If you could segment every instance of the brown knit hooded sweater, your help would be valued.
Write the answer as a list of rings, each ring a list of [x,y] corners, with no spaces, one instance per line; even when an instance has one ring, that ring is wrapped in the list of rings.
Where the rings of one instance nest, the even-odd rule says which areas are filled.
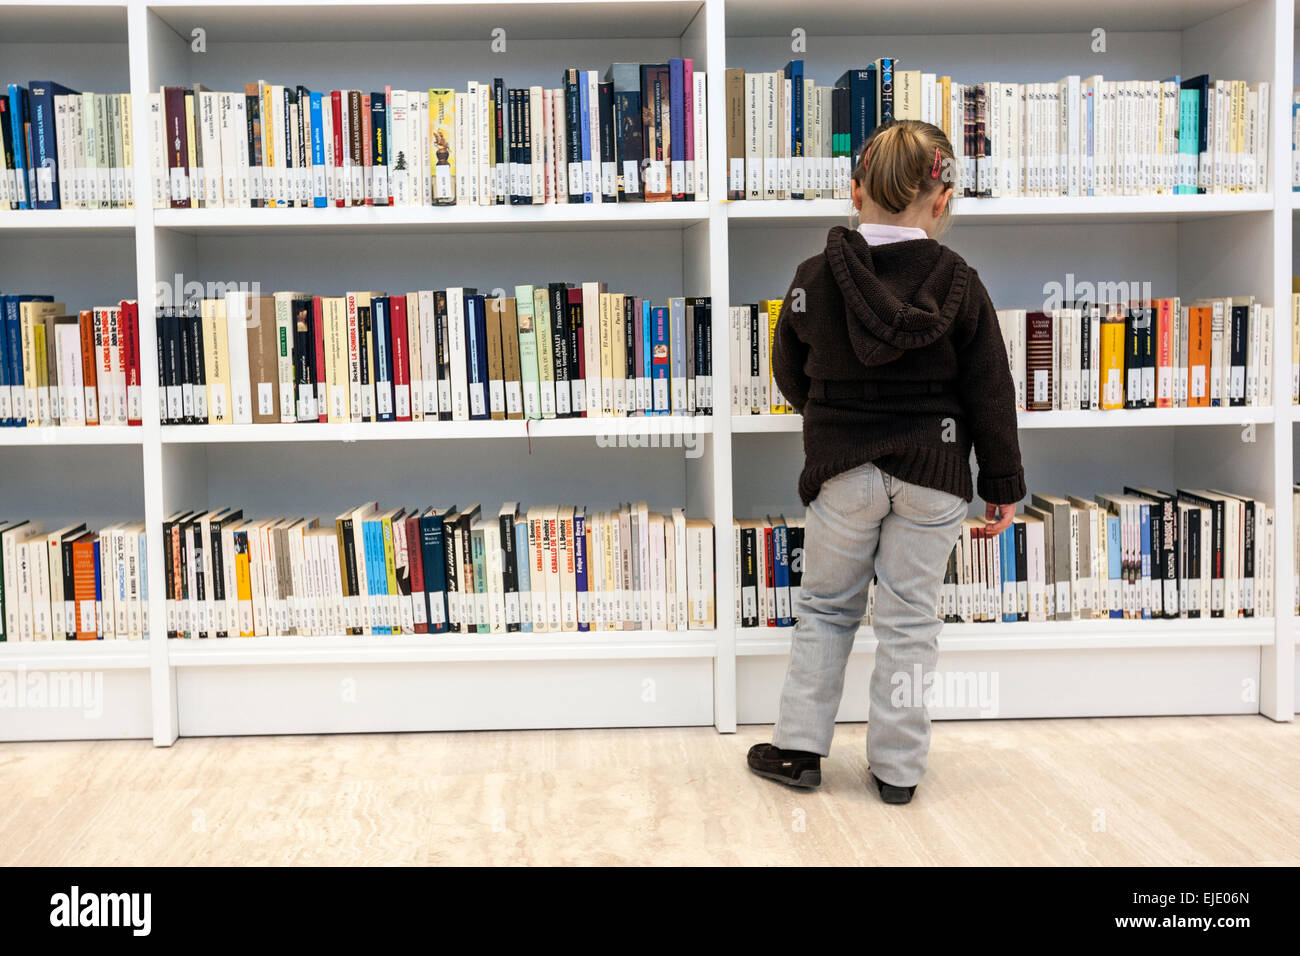
[[[973,444],[979,469],[977,490],[986,503],[1011,504],[1025,497],[1026,489],[1018,442],[1014,389],[995,309],[977,274],[961,257],[933,239],[906,240],[871,248],[859,232],[838,226],[830,230],[825,251],[801,263],[782,306],[772,350],[773,375],[787,401],[803,415],[805,463],[798,485],[802,502],[809,505],[827,479],[868,462],[905,481],[972,499],[970,453]]]

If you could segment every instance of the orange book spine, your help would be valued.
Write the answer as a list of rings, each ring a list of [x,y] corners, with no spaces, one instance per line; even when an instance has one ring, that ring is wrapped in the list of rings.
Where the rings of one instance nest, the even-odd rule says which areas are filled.
[[[1208,370],[1211,355],[1212,309],[1207,306],[1193,306],[1189,310],[1188,349],[1188,407],[1209,407]]]
[[[87,425],[99,424],[99,410],[97,392],[97,359],[95,345],[94,322],[91,310],[81,310],[79,314],[79,327],[81,343],[81,353],[82,371],[85,394],[85,417]]]
[[[1156,408],[1173,408],[1173,345],[1172,338],[1173,316],[1173,300],[1168,298],[1157,299],[1156,320],[1156,343],[1157,379]]]
[[[98,623],[96,619],[96,602],[94,556],[94,542],[92,534],[76,541],[72,545],[73,558],[73,580],[76,634],[77,640],[96,640],[98,636]]]

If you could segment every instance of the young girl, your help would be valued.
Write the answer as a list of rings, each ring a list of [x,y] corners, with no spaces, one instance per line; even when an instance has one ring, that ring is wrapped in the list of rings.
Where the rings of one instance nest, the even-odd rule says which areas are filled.
[[[879,643],[871,681],[867,754],[874,781],[885,803],[909,803],[926,766],[931,721],[921,698],[936,664],[940,624],[935,607],[949,556],[972,497],[970,454],[973,445],[980,471],[975,488],[987,504],[985,535],[1006,529],[1026,491],[1019,449],[1013,384],[994,306],[975,272],[958,255],[935,240],[950,216],[952,147],[942,131],[926,122],[902,121],[880,128],[868,142],[853,174],[852,196],[863,225],[831,228],[824,251],[800,264],[781,310],[772,356],[773,374],[787,401],[803,415],[805,460],[798,491],[807,509],[804,567],[791,653],[772,744],[757,744],[748,753],[749,766],[758,774],[798,787],[820,785],[820,757],[828,754],[849,654],[866,609],[868,584],[877,578],[872,633]]]

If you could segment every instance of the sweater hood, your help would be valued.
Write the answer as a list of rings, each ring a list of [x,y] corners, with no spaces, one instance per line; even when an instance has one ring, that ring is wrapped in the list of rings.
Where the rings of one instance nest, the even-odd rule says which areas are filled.
[[[866,366],[882,365],[898,358],[904,351],[927,346],[947,333],[958,314],[970,283],[970,269],[960,257],[933,239],[908,240],[872,248],[858,231],[836,225],[828,234],[825,256],[843,299],[849,336],[858,359]]]

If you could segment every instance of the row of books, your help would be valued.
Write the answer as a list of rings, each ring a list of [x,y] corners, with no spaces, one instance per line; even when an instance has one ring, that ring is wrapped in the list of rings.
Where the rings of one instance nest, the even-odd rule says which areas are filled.
[[[158,311],[157,337],[164,424],[462,420],[712,414],[711,302],[708,297],[674,297],[662,306],[629,294],[608,292],[604,283],[515,285],[515,296],[486,296],[469,287],[391,295],[355,291],[336,298],[289,291],[258,298],[243,290]]]
[[[1078,307],[1041,311],[1001,310],[997,313],[1015,385],[1018,408],[1029,411],[1248,406],[1272,405],[1274,310],[1247,296],[1196,300],[1185,304],[1178,297],[1105,304],[1080,303]]]
[[[67,315],[67,306],[48,295],[0,295],[0,425],[15,427],[35,426],[140,425],[142,410],[138,303],[132,299]]]
[[[303,86],[248,82],[243,91],[213,92],[203,87],[164,87],[149,100],[154,207],[402,206],[573,203],[706,200],[708,191],[706,75],[688,58],[673,58],[662,64],[614,63],[605,71],[565,69],[559,87],[506,88],[504,80],[469,81],[465,89],[312,91]]]
[[[1035,494],[1006,531],[991,537],[983,534],[983,520],[967,518],[950,559],[940,598],[939,616],[949,622],[966,622],[1176,618],[1245,618],[1274,616],[1274,509],[1249,497],[1211,490],[1177,490],[1171,493],[1147,487],[1125,487],[1122,494],[1098,494],[1094,499]]]
[[[147,554],[144,523],[121,523],[94,532],[83,522],[48,531],[41,521],[17,520],[0,523],[0,641],[29,641],[122,639],[147,639],[149,632]]]
[[[520,507],[517,502],[505,503],[495,514],[480,507],[381,510],[375,502],[341,513],[333,522],[299,518],[246,519],[240,509],[180,513],[168,518],[163,527],[168,637],[300,636],[545,632],[640,629],[681,631],[714,628],[713,526],[706,520],[687,518],[679,508],[666,515],[649,510],[645,501],[602,511],[570,506]]]
[[[949,558],[936,612],[944,622],[1033,622],[1107,619],[1172,619],[1273,617],[1275,514],[1270,506],[1245,496],[1210,490],[1161,491],[1150,487],[1125,487],[1123,493],[1084,497],[1034,494],[1007,530],[992,536],[985,534],[983,519],[966,518]],[[742,627],[788,626],[796,622],[795,605],[803,569],[803,521],[772,518],[736,522],[736,625]],[[874,581],[869,591],[867,624],[874,604]],[[1297,522],[1295,548],[1300,555],[1300,526]]]
[[[927,71],[901,69],[897,58],[882,58],[864,67],[847,70],[832,87],[816,85],[800,60],[792,60],[779,72],[726,71],[728,195],[732,200],[849,198],[851,166],[874,128],[894,120],[922,120],[940,127],[952,142],[957,166],[948,179],[960,197],[1120,196],[1124,195],[1267,192],[1269,84],[1197,77],[1118,81],[1072,75],[1051,82],[963,84]]]
[[[4,97],[0,97],[0,138],[3,144],[3,175],[0,179],[0,209],[134,208],[132,106],[130,93],[79,93],[52,81],[32,81],[25,87],[11,82]]]
[[[772,373],[772,348],[783,299],[769,299],[750,304],[730,306],[729,311],[731,386],[731,410],[733,415],[768,414],[794,414],[794,408],[786,402]]]

